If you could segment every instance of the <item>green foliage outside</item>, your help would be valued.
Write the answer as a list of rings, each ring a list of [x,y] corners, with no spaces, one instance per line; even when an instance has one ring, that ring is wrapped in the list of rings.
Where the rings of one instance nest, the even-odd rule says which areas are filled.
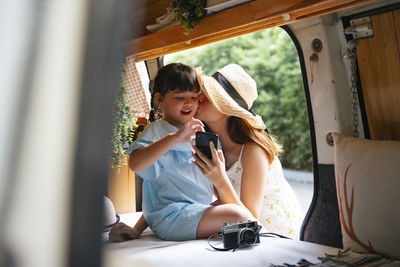
[[[288,34],[282,28],[273,28],[226,40],[170,55],[165,57],[165,64],[173,62],[180,62],[195,67],[201,66],[204,74],[211,75],[217,70],[230,63],[235,63],[241,65],[257,83],[259,96],[253,106],[253,110],[263,117],[265,123],[270,133],[282,144],[285,151],[280,158],[285,168],[312,171],[312,157],[308,118],[300,66],[296,49]]]

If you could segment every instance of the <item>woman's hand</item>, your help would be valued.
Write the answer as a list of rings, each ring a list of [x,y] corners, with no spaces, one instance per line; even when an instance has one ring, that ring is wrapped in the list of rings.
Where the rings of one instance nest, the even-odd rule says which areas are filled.
[[[121,242],[134,239],[138,239],[139,238],[141,233],[136,232],[133,228],[121,222],[120,222],[111,229],[109,233],[109,239],[114,242]]]
[[[195,140],[195,132],[198,131],[204,131],[204,127],[203,123],[199,120],[194,118],[191,118],[188,122],[183,125],[174,135],[175,135],[177,139],[175,140],[178,142],[190,142],[194,140]]]
[[[192,154],[195,160],[191,161],[199,168],[203,175],[207,177],[210,182],[218,189],[221,186],[229,182],[225,169],[225,160],[222,151],[217,151],[212,141],[210,141],[210,146],[212,157],[212,159],[210,159],[206,156],[194,145],[192,145],[193,149]]]

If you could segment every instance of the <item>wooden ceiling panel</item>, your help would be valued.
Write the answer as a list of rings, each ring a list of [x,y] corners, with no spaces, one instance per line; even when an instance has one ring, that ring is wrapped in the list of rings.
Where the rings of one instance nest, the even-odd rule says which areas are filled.
[[[135,27],[135,33],[131,35],[132,39],[140,37],[146,35],[150,33],[146,28],[147,25],[155,24],[157,18],[167,13],[167,8],[172,0],[143,0],[137,2],[135,10],[132,10],[130,16],[130,20],[133,27]],[[138,1],[134,0],[132,1]]]
[[[127,43],[126,48],[129,55],[135,55],[137,61],[158,57],[167,54],[221,40],[256,31],[276,26],[286,25],[295,22],[339,11],[345,9],[376,1],[377,0],[256,0],[210,15],[201,20],[194,28],[189,35],[185,35],[183,27],[180,25],[164,29],[154,33],[143,34],[136,38],[133,38]],[[154,21],[148,24],[153,24],[155,20],[157,7],[160,8],[161,4],[148,0],[149,4],[147,18],[153,17]],[[159,1],[168,6],[169,1]]]

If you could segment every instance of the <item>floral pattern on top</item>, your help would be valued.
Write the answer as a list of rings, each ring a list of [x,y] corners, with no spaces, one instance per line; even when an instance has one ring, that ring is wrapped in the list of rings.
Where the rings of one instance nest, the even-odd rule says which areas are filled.
[[[259,216],[259,220],[265,229],[264,230],[282,235],[295,239],[299,239],[300,228],[304,217],[302,209],[294,192],[284,176],[281,164],[279,158],[275,158],[275,159],[269,168],[268,176],[265,181],[267,185],[264,194],[263,203],[263,207]],[[243,171],[241,164],[241,152],[238,161],[233,164],[227,172],[227,174],[238,196],[240,197],[241,180]],[[243,151],[244,144],[241,150]]]

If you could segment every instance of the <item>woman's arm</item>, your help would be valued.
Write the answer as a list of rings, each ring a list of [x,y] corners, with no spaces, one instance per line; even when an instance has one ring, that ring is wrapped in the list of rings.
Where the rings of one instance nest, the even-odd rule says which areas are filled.
[[[242,168],[243,170],[241,182],[241,188],[240,197],[242,202],[251,212],[257,219],[261,212],[265,189],[267,185],[267,179],[269,163],[264,150],[258,145],[254,143],[247,143],[244,148],[241,159]]]
[[[164,137],[150,145],[132,152],[130,158],[129,162],[129,166],[133,171],[138,172],[144,171],[148,168],[153,164],[163,155],[175,144],[179,142],[189,142],[194,140],[195,131],[200,131],[204,130],[203,125],[199,120],[192,118],[180,129],[176,132],[168,135]]]
[[[210,204],[213,206],[215,206],[223,204],[221,199],[216,188],[215,187],[214,185],[213,187],[214,195],[216,199]]]
[[[195,153],[193,151],[192,153],[195,160],[193,162],[207,178],[216,188],[221,199],[224,204],[235,204],[241,206],[244,210],[248,212],[250,217],[252,217],[250,211],[242,202],[236,193],[227,175],[225,168],[225,160],[222,151],[216,151],[214,144],[210,141],[210,147],[212,154],[212,159],[208,159],[203,153],[202,154],[196,146],[193,146]]]
[[[256,219],[259,216],[262,206],[266,183],[267,172],[269,164],[265,152],[261,147],[254,143],[249,143],[245,145],[241,159],[243,171],[242,177],[240,199],[237,195],[225,171],[225,161],[222,152],[217,152],[212,143],[211,146],[211,150],[213,154],[213,159],[208,159],[198,151],[197,147],[193,147],[195,151],[198,155],[193,154],[195,159],[194,164],[197,165],[202,172],[214,185],[223,202],[236,204],[246,208]]]

